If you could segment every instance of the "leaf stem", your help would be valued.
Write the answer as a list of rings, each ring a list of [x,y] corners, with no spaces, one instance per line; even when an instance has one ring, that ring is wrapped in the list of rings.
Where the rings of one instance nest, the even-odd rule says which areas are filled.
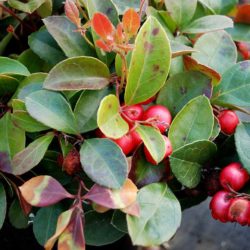
[[[120,88],[119,89],[121,93],[123,89],[126,81],[127,80],[127,76],[128,70],[127,65],[126,54],[122,53],[119,53],[120,57],[121,55],[122,63],[122,73],[120,85]]]

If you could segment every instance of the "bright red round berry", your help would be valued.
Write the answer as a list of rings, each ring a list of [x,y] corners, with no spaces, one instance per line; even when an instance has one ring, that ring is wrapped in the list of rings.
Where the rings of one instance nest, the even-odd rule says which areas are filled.
[[[239,122],[239,119],[237,115],[234,111],[230,110],[225,110],[221,112],[218,117],[219,122],[222,132],[224,132],[226,134],[230,135],[234,133],[237,126]]]
[[[132,119],[132,121],[142,120],[144,111],[142,106],[137,104],[138,105],[127,106],[123,106],[122,109],[122,115],[125,120],[130,123]]]
[[[163,136],[165,143],[166,149],[165,153],[164,158],[165,159],[172,154],[172,146],[170,140],[167,138],[169,137]],[[147,161],[154,165],[158,165],[156,161],[155,161],[146,147],[145,145],[144,147],[144,151]]]
[[[237,191],[244,187],[244,186],[247,182],[249,180],[249,176],[247,171],[243,168],[241,164],[237,162],[233,162],[221,170],[220,177],[219,177],[221,185],[224,189],[229,190],[228,184],[233,190]]]
[[[130,132],[130,134],[132,137],[132,138],[134,145],[134,149],[138,147],[142,142],[142,140],[140,136],[137,132],[133,130],[133,131]]]
[[[249,219],[250,215],[250,202],[247,200],[243,198],[235,198],[231,200],[228,213],[228,217],[229,221],[234,222],[236,221],[237,222],[243,226],[247,224],[248,224]]]
[[[224,223],[228,221],[228,214],[230,203],[231,198],[232,196],[229,192],[225,191],[218,191],[213,197],[210,202],[210,206],[212,217],[217,220],[219,220]]]
[[[132,134],[127,134],[118,139],[112,139],[122,150],[125,155],[127,155],[132,152],[134,148],[134,144],[133,139],[131,135]]]
[[[150,107],[144,112],[143,119],[145,121],[153,122],[158,127],[161,132],[163,134],[170,125],[172,120],[171,114],[167,108],[161,105],[155,105]]]

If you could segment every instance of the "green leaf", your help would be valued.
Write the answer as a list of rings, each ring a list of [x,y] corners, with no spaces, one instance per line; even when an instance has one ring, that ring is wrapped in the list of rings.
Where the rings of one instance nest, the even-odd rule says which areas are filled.
[[[17,98],[24,101],[27,96],[32,93],[39,90],[42,90],[44,81],[47,76],[47,74],[45,73],[35,73],[30,75],[23,80],[21,81],[15,94],[12,98],[15,99]]]
[[[204,33],[213,31],[222,30],[228,28],[232,28],[233,26],[233,22],[231,18],[225,16],[219,15],[211,15],[207,16],[204,16],[200,18],[195,20],[187,26],[181,31],[184,33],[189,33],[193,34],[200,33]]]
[[[127,222],[126,218],[126,214],[122,212],[119,210],[115,210],[112,217],[111,224],[118,230],[125,233],[128,233]]]
[[[180,183],[189,188],[194,188],[199,184],[201,177],[201,169],[204,163],[211,159],[216,152],[217,149],[215,144],[209,141],[203,140],[205,141],[197,141],[186,145],[173,152],[170,158],[170,163],[171,169],[173,173]]]
[[[236,130],[235,137],[235,139],[236,149],[239,156],[240,160],[243,165],[247,170],[250,173],[250,131],[250,123],[243,123],[239,125],[238,126]]]
[[[96,12],[100,12],[106,15],[110,20],[113,24],[116,27],[119,22],[119,18],[116,7],[115,6],[111,0],[101,0],[103,1],[95,0],[86,0],[86,2],[88,13],[91,20]],[[108,65],[112,62],[115,57],[115,53],[107,53],[109,54],[103,53],[96,45],[96,51],[99,59]],[[92,34],[94,42],[99,39],[99,37],[92,28]]]
[[[221,106],[226,107],[250,107],[250,102],[249,104],[250,96],[250,61],[244,61],[238,63],[230,68],[222,75],[222,79],[220,83],[214,90],[214,95],[211,103]]]
[[[84,230],[86,242],[87,245],[96,246],[108,245],[118,240],[123,236],[124,236],[124,233],[116,229],[111,223],[113,212],[111,211],[108,212],[103,214],[98,213],[94,211],[90,211],[86,213],[85,214],[85,230]]]
[[[43,18],[51,15],[52,14],[53,2],[55,1],[51,0],[45,0],[43,4],[37,9],[37,13]]]
[[[18,61],[25,65],[30,72],[30,73],[34,73],[43,71],[44,63],[45,62],[41,59],[40,59],[38,55],[34,53],[31,49],[28,49],[24,51],[18,56]]]
[[[127,9],[132,8],[136,10],[137,11],[139,11],[140,7],[140,0],[122,0],[124,1],[116,0],[112,0],[116,7],[117,7],[119,15],[120,15],[124,14]]]
[[[30,73],[26,67],[18,61],[13,59],[11,59],[7,57],[0,57],[0,74],[11,75],[15,75],[28,76]]]
[[[182,27],[188,24],[191,20],[194,15],[196,8],[197,4],[197,0],[165,0],[165,4],[167,9],[170,13],[170,14],[176,23],[178,27]]]
[[[1,229],[5,220],[7,208],[7,202],[5,190],[3,185],[0,181],[0,229]]]
[[[238,23],[235,23],[233,28],[230,28],[226,30],[232,37],[234,41],[245,42],[249,42],[250,40],[250,25]]]
[[[64,210],[62,205],[61,204],[57,204],[52,206],[51,206],[39,209],[39,210],[36,215],[33,222],[33,229],[34,235],[37,241],[40,245],[44,246],[47,241],[54,233],[56,229],[57,221],[59,216]]]
[[[217,117],[214,117],[214,123],[213,130],[211,136],[209,140],[212,141],[214,141],[219,135],[221,131],[221,128]]]
[[[119,112],[120,110],[120,106],[119,101],[115,95],[108,95],[102,100],[98,110],[97,117],[97,122],[98,126],[103,133],[108,137],[116,139],[121,137],[125,135],[129,130],[129,126],[127,122],[122,118]]]
[[[188,54],[189,54],[196,51],[194,48],[190,47],[178,42],[174,41],[170,41],[171,48],[172,54],[172,58],[183,55]]]
[[[151,15],[143,25],[136,39],[135,44],[135,49],[133,50],[132,57],[129,69],[127,84],[125,92],[125,103],[128,105],[139,103],[144,101],[155,95],[163,86],[165,82],[169,72],[171,57],[170,44],[167,36],[160,23],[153,17]]]
[[[74,32],[77,28],[74,24],[69,21],[65,16],[51,16],[44,19],[43,20],[44,23],[47,28],[47,29],[52,36],[57,42],[67,57],[85,56],[89,56],[94,55],[92,50],[89,46],[86,41],[81,35],[79,32]]]
[[[39,138],[35,140],[31,143],[23,150],[14,156],[14,157],[12,161],[12,166],[13,174],[17,175],[21,175],[27,172],[37,165],[43,158],[54,136],[53,132]]]
[[[44,90],[42,90],[33,93],[27,97],[26,96],[25,102],[27,110],[32,117],[38,121],[49,127],[56,129],[56,130],[71,134],[78,134],[78,130],[75,119],[74,115],[68,102],[64,98],[61,94]]]
[[[63,91],[61,90],[66,90],[99,89],[106,87],[109,83],[110,74],[107,66],[96,58],[88,57],[80,56],[82,57],[76,57],[64,60],[58,64],[50,71],[48,76],[44,84],[44,88],[52,90]]]
[[[164,106],[168,108],[172,115],[175,116],[183,107],[187,103],[192,99],[200,95],[204,95],[210,98],[212,94],[212,88],[213,90],[212,84],[210,79],[203,74],[198,72],[193,71],[190,71],[177,74],[168,79],[168,80],[164,86],[161,90],[157,98],[157,103]]]
[[[16,90],[19,84],[19,81],[16,79],[10,76],[6,75],[0,75],[0,96],[2,97],[7,96],[11,96]]]
[[[125,156],[122,152],[120,148],[112,141],[108,139],[90,139],[85,141],[80,150],[81,162],[84,170],[89,177],[91,179],[98,184],[106,187],[111,188],[118,189],[122,187],[128,175],[128,164]]]
[[[159,245],[169,240],[173,237],[177,230],[180,225],[181,219],[181,208],[179,202],[171,191],[166,184],[162,183],[157,183],[146,186],[139,191],[138,196],[138,202],[140,206],[140,217],[136,217],[127,215],[128,228],[130,236],[134,245],[148,246]]]
[[[39,8],[46,0],[31,0],[23,2],[18,0],[8,0],[8,4],[13,8],[21,11],[24,12],[30,13],[30,14]]]
[[[31,34],[28,39],[28,43],[33,52],[35,53],[42,59],[51,65],[55,65],[66,58],[65,54],[63,52],[58,45],[54,39],[50,34],[45,27],[43,27],[39,30]]]
[[[136,127],[136,131],[140,136],[143,141],[144,145],[146,146],[152,157],[155,161],[157,163],[161,162],[163,159],[166,151],[165,142],[162,135],[161,134],[158,129],[148,126],[140,125]]]
[[[166,174],[167,165],[166,161],[161,162],[157,167],[146,160],[145,155],[143,148],[143,146],[141,146],[134,152],[132,160],[131,169],[129,175],[129,176],[139,188],[149,184],[157,182],[160,182],[162,179]]]
[[[20,203],[18,199],[15,199],[11,204],[10,209],[9,207],[8,217],[11,224],[14,228],[19,229],[24,229],[28,227],[29,217],[24,214],[20,205]]]
[[[219,31],[215,32],[211,32],[204,35],[199,38],[195,44],[194,48],[199,52],[192,53],[192,57],[201,63],[213,69],[222,74],[229,68],[235,64],[237,60],[237,49],[235,44],[230,36],[224,31]]]
[[[198,96],[187,103],[179,113],[177,114],[170,127],[168,136],[172,144],[173,149],[175,150],[187,144],[189,144],[195,141],[202,140],[208,140],[212,133],[214,123],[214,119],[213,110],[211,106],[208,98],[204,96]]]
[[[204,5],[204,6],[208,8],[213,12],[217,14],[228,14],[239,1],[237,0],[226,0],[228,1],[222,0],[200,0],[198,1]]]
[[[15,126],[11,118],[11,117],[10,113],[6,113],[0,120],[0,152],[6,152],[11,158],[19,152],[25,147],[25,131]]]
[[[97,128],[98,127],[97,122],[97,112],[102,99],[107,95],[113,92],[111,88],[105,88],[102,90],[87,90],[83,91],[77,102],[75,107],[74,112],[79,129],[80,132],[83,133],[88,132]]]

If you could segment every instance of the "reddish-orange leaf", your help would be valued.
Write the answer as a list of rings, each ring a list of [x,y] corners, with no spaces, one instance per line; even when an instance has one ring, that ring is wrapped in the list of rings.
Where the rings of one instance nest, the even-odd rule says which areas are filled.
[[[72,0],[66,0],[64,8],[65,9],[65,13],[68,19],[78,27],[82,26],[81,25],[81,20],[79,16],[79,11],[74,1]]]
[[[102,49],[102,50],[107,52],[111,52],[111,48],[102,40],[97,40],[96,42],[96,46],[97,46]]]
[[[235,22],[240,23],[250,24],[250,4],[243,4],[245,5],[240,5],[238,8],[238,10],[235,17]]]
[[[115,35],[116,41],[116,43],[122,44],[124,39],[123,30],[123,24],[121,23],[120,22],[117,26],[116,33],[116,37]]]
[[[122,20],[123,26],[123,28],[126,34],[130,37],[131,37],[136,35],[140,26],[140,18],[138,14],[135,10],[131,8],[132,9],[128,9],[125,13]]]
[[[95,13],[92,20],[92,25],[95,31],[99,36],[105,40],[112,40],[113,38],[114,30],[115,30],[113,25],[109,19],[108,18],[108,17],[101,13]]]

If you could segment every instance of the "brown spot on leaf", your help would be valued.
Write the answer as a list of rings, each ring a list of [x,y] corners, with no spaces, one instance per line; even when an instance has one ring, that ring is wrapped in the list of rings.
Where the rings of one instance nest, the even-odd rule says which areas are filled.
[[[106,10],[106,14],[109,15],[113,12],[113,8],[111,7],[110,7]]]
[[[182,139],[183,141],[187,141],[185,140],[188,138],[184,137]]]
[[[108,109],[111,109],[112,108],[112,104],[109,104],[108,107]]]
[[[160,65],[156,64],[153,65],[153,70],[154,72],[158,72],[160,68]]]
[[[155,36],[158,34],[160,30],[158,29],[160,28],[154,28],[152,32],[152,35]]]
[[[147,33],[147,31],[144,31],[143,33],[143,37],[144,39]]]
[[[144,44],[144,47],[145,51],[151,53],[152,52],[154,48],[153,44],[149,43],[151,42],[146,41]]]
[[[183,95],[187,93],[187,88],[182,86],[180,88],[180,93]]]

